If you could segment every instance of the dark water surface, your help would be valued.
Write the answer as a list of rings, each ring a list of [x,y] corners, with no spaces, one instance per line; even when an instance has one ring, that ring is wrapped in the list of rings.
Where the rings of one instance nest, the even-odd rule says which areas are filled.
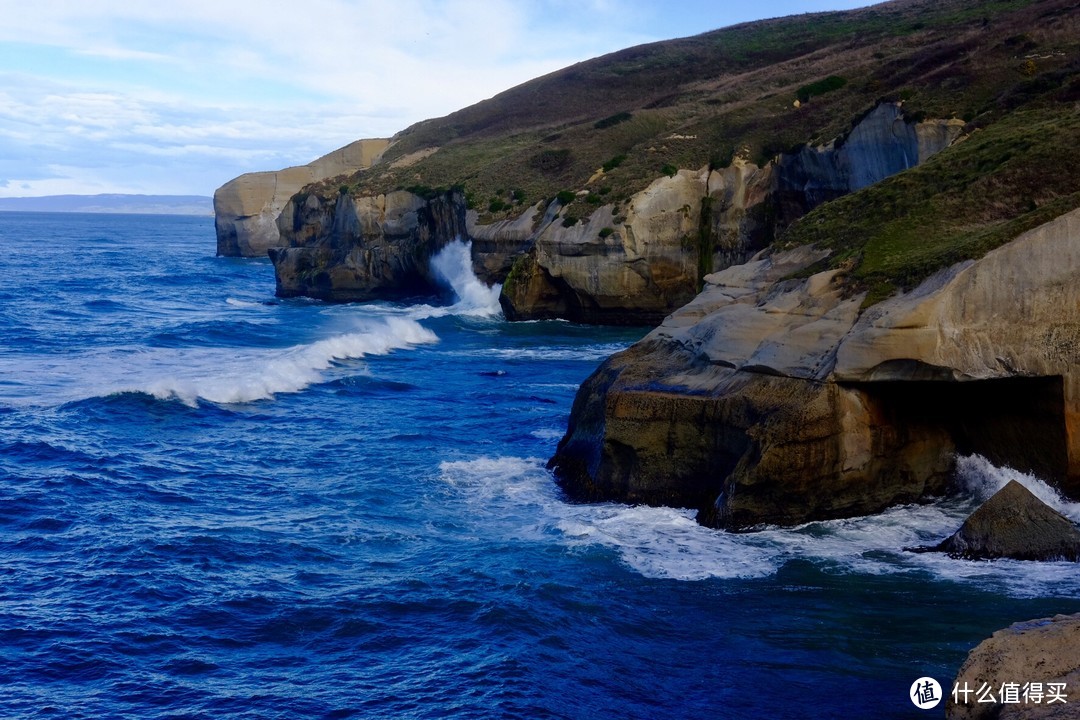
[[[0,220],[0,718],[847,718],[941,716],[916,710],[906,696],[913,680],[927,674],[947,685],[971,645],[1015,620],[1080,610],[1080,578],[1073,564],[970,563],[898,551],[953,531],[973,505],[1015,474],[974,457],[960,461],[967,496],[935,505],[895,509],[884,516],[733,536],[699,528],[688,511],[565,503],[543,467],[564,427],[576,387],[606,356],[643,334],[554,323],[505,324],[491,295],[450,254],[444,273],[463,299],[449,307],[274,302],[272,269],[267,261],[215,258],[211,218],[2,214]],[[1078,506],[1054,502],[1075,518]]]

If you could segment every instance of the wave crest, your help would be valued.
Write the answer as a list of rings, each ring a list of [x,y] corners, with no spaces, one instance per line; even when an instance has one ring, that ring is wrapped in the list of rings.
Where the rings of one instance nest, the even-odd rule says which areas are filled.
[[[324,380],[324,373],[337,362],[384,354],[418,345],[438,342],[438,336],[410,318],[387,317],[362,332],[345,333],[309,344],[278,351],[268,358],[265,354],[224,360],[219,368],[207,368],[207,358],[196,364],[196,373],[183,370],[164,378],[120,390],[145,392],[159,399],[176,399],[188,405],[196,405],[200,400],[220,404],[238,404],[273,398],[276,394],[297,392]]]

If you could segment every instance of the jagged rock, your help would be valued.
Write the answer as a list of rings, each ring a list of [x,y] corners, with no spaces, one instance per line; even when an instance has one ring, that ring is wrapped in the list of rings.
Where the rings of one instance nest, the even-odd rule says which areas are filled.
[[[215,223],[217,238],[217,254],[225,256],[264,257],[269,248],[281,245],[277,220],[286,202],[306,185],[371,166],[389,145],[389,139],[363,139],[355,142],[321,157],[309,164],[276,171],[248,173],[235,178],[216,190],[214,196]]]
[[[614,205],[601,206],[585,220],[568,227],[553,212],[537,229],[533,250],[519,262],[505,284],[501,301],[507,319],[563,318],[586,323],[656,325],[673,310],[691,300],[697,292],[699,279],[715,266],[724,267],[743,260],[765,244],[764,221],[749,210],[764,204],[770,184],[770,172],[739,160],[723,171],[683,170],[670,177],[662,177],[631,198],[617,216]]]
[[[1060,615],[1053,617],[1017,623],[995,633],[972,650],[958,672],[954,685],[958,697],[952,697],[952,688],[946,688],[946,717],[950,720],[1010,720],[1052,718],[1059,720],[1080,718],[1080,615]],[[1002,687],[1017,683],[1018,702],[1002,702]],[[979,691],[984,688],[988,690],[995,702],[979,702]],[[1059,687],[1062,691],[1065,702],[1050,699]]]
[[[775,194],[782,224],[788,224],[818,205],[870,185],[921,163],[950,145],[961,135],[964,123],[958,119],[912,122],[905,117],[899,104],[883,103],[878,105],[855,125],[849,134],[840,140],[820,147],[804,147],[797,152],[781,155],[776,166]]]
[[[484,282],[505,282],[500,300],[508,320],[563,318],[587,323],[653,325],[695,297],[706,274],[743,262],[772,241],[778,224],[777,205],[787,209],[782,221],[790,221],[822,201],[909,167],[947,146],[959,134],[956,122],[909,123],[895,104],[885,104],[865,116],[840,147],[810,148],[760,167],[737,157],[724,169],[680,170],[670,177],[663,176],[622,204],[598,207],[583,221],[567,224],[561,203],[529,207],[516,217],[480,226],[475,212],[468,213],[464,237],[473,238],[473,267]],[[219,243],[220,253],[253,252],[269,243],[295,248],[318,246],[319,250],[275,252],[280,292],[341,300],[372,299],[384,287],[396,295],[397,285],[414,286],[415,275],[392,284],[384,275],[394,264],[371,259],[389,253],[384,243],[376,250],[365,245],[372,236],[391,243],[394,233],[355,232],[355,227],[383,224],[383,207],[371,198],[351,198],[351,207],[324,190],[286,208],[283,189],[262,205],[230,210],[243,215],[243,222],[231,220],[224,201],[239,187],[268,179],[246,175],[220,190]],[[277,234],[265,228],[279,206],[282,212]],[[380,280],[365,281],[366,263]],[[285,171],[275,176],[279,184],[293,175]],[[817,186],[830,188],[827,193],[814,191]],[[414,262],[401,267],[411,273]],[[364,258],[350,258],[354,250]]]
[[[1013,479],[973,513],[956,533],[938,545],[935,549],[964,559],[983,559],[1006,558],[1025,560],[1080,560],[1080,530],[1070,521],[1049,507],[1018,482]]]
[[[438,290],[438,281],[430,272],[429,259],[442,247],[457,238],[464,238],[466,229],[464,199],[460,192],[437,193],[426,199],[408,191],[396,191],[385,195],[355,198],[340,192],[332,204],[310,194],[297,195],[286,204],[279,221],[281,236],[290,246],[269,250],[276,274],[277,295],[281,297],[305,296],[334,301],[353,301],[435,294]]]
[[[794,276],[822,256],[808,249],[760,255],[750,262],[706,277],[704,292],[632,348],[609,359],[584,383],[574,404],[568,430],[551,462],[561,485],[574,497],[697,507],[702,523],[735,529],[766,523],[794,524],[810,520],[866,514],[945,492],[953,454],[979,452],[992,461],[1041,474],[1072,496],[1080,494],[1080,341],[1080,319],[1062,309],[1080,307],[1080,210],[1074,210],[977,259],[943,270],[912,291],[858,313],[862,297],[844,298],[829,271],[802,278]]]
[[[547,217],[536,232],[533,250],[519,262],[504,287],[501,302],[508,319],[565,318],[582,322],[616,324],[658,324],[664,317],[693,299],[704,275],[743,262],[771,242],[778,226],[786,225],[820,204],[915,166],[957,140],[964,124],[957,120],[910,122],[897,104],[885,103],[876,107],[854,127],[843,143],[801,149],[761,168],[738,157],[725,169],[682,170],[672,177],[662,177],[634,196],[617,213],[611,205],[595,210],[587,221],[568,227]],[[612,233],[605,238],[598,235],[606,227]]]

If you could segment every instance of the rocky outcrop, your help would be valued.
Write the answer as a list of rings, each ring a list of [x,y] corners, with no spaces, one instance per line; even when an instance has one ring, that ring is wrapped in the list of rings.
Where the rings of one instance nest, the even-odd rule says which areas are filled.
[[[955,141],[960,129],[956,121],[915,123],[905,119],[898,105],[884,104],[870,112],[842,142],[800,151],[761,168],[738,157],[724,169],[681,170],[658,180],[620,205],[606,204],[578,222],[558,200],[530,207],[517,216],[481,226],[475,211],[467,214],[462,239],[472,239],[474,270],[487,283],[504,282],[500,303],[508,320],[563,318],[586,323],[652,325],[694,298],[706,274],[742,262],[772,242],[777,228],[820,203],[916,164]],[[285,207],[302,176],[320,163],[311,166],[239,178],[218,191],[219,254],[253,254],[271,245],[289,248],[274,253],[279,293],[342,300],[361,300],[423,287],[422,261],[399,261],[417,249],[411,245],[398,251],[388,249],[394,237],[412,230],[373,230],[410,223],[396,216],[403,200],[386,201],[371,197],[337,198],[305,193]],[[398,266],[408,275],[394,282],[386,275]],[[364,245],[375,237],[379,247]]]
[[[947,147],[959,137],[964,123],[958,120],[911,122],[896,103],[880,104],[857,123],[845,139],[820,147],[808,147],[759,167],[738,157],[725,169],[683,170],[671,177],[660,178],[629,200],[624,208],[600,207],[584,222],[565,227],[559,214],[545,219],[536,232],[533,250],[518,262],[504,286],[501,302],[509,319],[565,318],[590,323],[654,325],[696,296],[704,275],[742,262],[772,242],[778,227],[783,227],[820,204],[914,166]]]
[[[567,432],[551,462],[561,486],[573,497],[696,507],[702,523],[739,530],[762,523],[794,524],[810,520],[859,515],[945,493],[954,452],[981,453],[993,461],[1040,473],[1074,498],[1080,490],[1080,317],[1063,309],[1080,308],[1080,210],[1075,210],[982,257],[941,271],[911,291],[859,312],[862,296],[846,297],[832,271],[796,278],[823,254],[806,248],[780,253],[763,253],[750,262],[706,277],[704,292],[629,350],[614,356],[581,386]]]
[[[995,633],[972,650],[960,669],[954,684],[956,695],[947,688],[946,717],[950,720],[1029,719],[1052,718],[1056,720],[1080,718],[1080,615],[1059,615],[1054,617],[1017,623]]]
[[[532,252],[518,262],[504,286],[501,302],[508,319],[564,318],[586,323],[655,325],[676,308],[691,300],[698,290],[700,278],[715,266],[726,266],[765,245],[764,223],[750,209],[762,207],[769,192],[770,172],[738,160],[723,171],[683,170],[670,177],[662,177],[631,198],[619,216],[611,204],[596,209],[587,220],[566,227],[556,206],[537,231]]]
[[[284,207],[279,222],[280,237],[289,246],[270,249],[269,254],[275,268],[277,296],[282,297],[304,296],[333,301],[360,301],[436,294],[439,286],[429,267],[429,259],[447,243],[466,236],[465,203],[463,195],[455,191],[435,193],[425,198],[405,190],[372,197],[355,197],[340,192],[333,202],[326,201],[313,194],[297,194]]]
[[[385,139],[366,139],[357,141],[317,159],[308,165],[292,167],[277,171],[248,173],[230,181],[215,191],[214,198],[215,223],[217,238],[217,254],[224,256],[264,257],[269,248],[281,245],[277,221],[281,211],[290,198],[308,184],[369,167],[379,158],[391,141]]]
[[[951,119],[913,122],[904,115],[901,105],[893,103],[881,103],[854,125],[849,135],[824,146],[804,147],[797,152],[781,155],[776,163],[775,176],[775,199],[781,223],[786,225],[823,203],[855,191],[922,163],[957,140],[963,131],[963,120]]]
[[[1023,560],[1080,560],[1080,530],[1070,521],[1044,503],[1018,482],[1013,479],[971,515],[957,532],[938,545],[935,549],[963,559],[986,559],[1007,558]]]

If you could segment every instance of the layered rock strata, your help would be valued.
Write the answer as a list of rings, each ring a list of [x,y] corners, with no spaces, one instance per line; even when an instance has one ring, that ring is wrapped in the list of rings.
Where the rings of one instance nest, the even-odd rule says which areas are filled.
[[[600,206],[582,221],[573,221],[559,200],[530,207],[514,217],[481,226],[475,212],[468,212],[462,239],[472,239],[474,269],[485,282],[505,282],[500,300],[506,317],[512,320],[560,318],[589,323],[653,325],[695,297],[706,274],[742,262],[772,242],[776,230],[820,203],[917,164],[956,141],[962,125],[959,121],[910,122],[897,104],[882,104],[866,115],[843,141],[782,156],[762,168],[737,157],[724,169],[683,170],[660,178],[622,204]],[[243,224],[219,219],[219,226],[238,229],[219,231],[219,246],[243,245],[245,253],[273,243],[290,248],[319,246],[320,252],[275,252],[272,256],[287,264],[277,272],[280,293],[340,300],[362,300],[375,298],[380,287],[390,288],[385,265],[373,264],[374,278],[364,279],[365,266],[353,254],[370,255],[366,237],[391,238],[384,233],[357,233],[354,227],[384,224],[384,196],[347,198],[303,195],[287,209],[280,193],[243,218],[253,228],[263,228],[280,201],[281,220],[275,233],[242,231]],[[391,251],[382,246],[375,252],[381,256]],[[418,197],[408,203],[427,202]]]
[[[1080,495],[1080,319],[1071,309],[1080,307],[1080,213],[1077,209],[980,258],[938,272],[915,289],[860,312],[861,296],[847,297],[832,270],[800,279],[795,276],[824,255],[809,248],[759,255],[751,262],[708,276],[703,292],[632,348],[609,359],[583,385],[575,401],[569,427],[551,463],[562,486],[572,497],[694,507],[705,524],[733,529],[860,515],[945,493],[954,453],[981,453],[993,461],[1040,474],[1074,497]]]
[[[622,207],[604,206],[593,212],[587,221],[567,227],[560,222],[544,222],[535,233],[532,250],[517,263],[504,287],[501,303],[508,319],[565,318],[582,322],[616,324],[654,324],[695,297],[704,275],[742,262],[772,242],[777,231],[820,204],[917,165],[958,140],[964,124],[958,120],[910,121],[897,104],[885,103],[873,108],[844,139],[819,147],[806,147],[760,167],[738,157],[725,169],[682,170],[672,177],[660,178]]]
[[[369,167],[378,160],[389,144],[389,139],[362,139],[321,157],[309,164],[276,171],[248,173],[235,178],[216,190],[214,196],[215,224],[217,239],[217,254],[222,256],[265,257],[268,249],[282,244],[277,223],[279,215],[290,198],[308,184]]]
[[[279,230],[289,246],[269,249],[269,254],[275,269],[277,295],[281,297],[304,296],[333,301],[360,301],[436,294],[439,289],[439,281],[432,273],[429,261],[442,247],[456,238],[466,238],[465,202],[460,192],[444,192],[425,198],[406,191],[396,191],[384,195],[356,198],[340,192],[332,203],[311,194],[295,195],[285,206],[279,220]]]

